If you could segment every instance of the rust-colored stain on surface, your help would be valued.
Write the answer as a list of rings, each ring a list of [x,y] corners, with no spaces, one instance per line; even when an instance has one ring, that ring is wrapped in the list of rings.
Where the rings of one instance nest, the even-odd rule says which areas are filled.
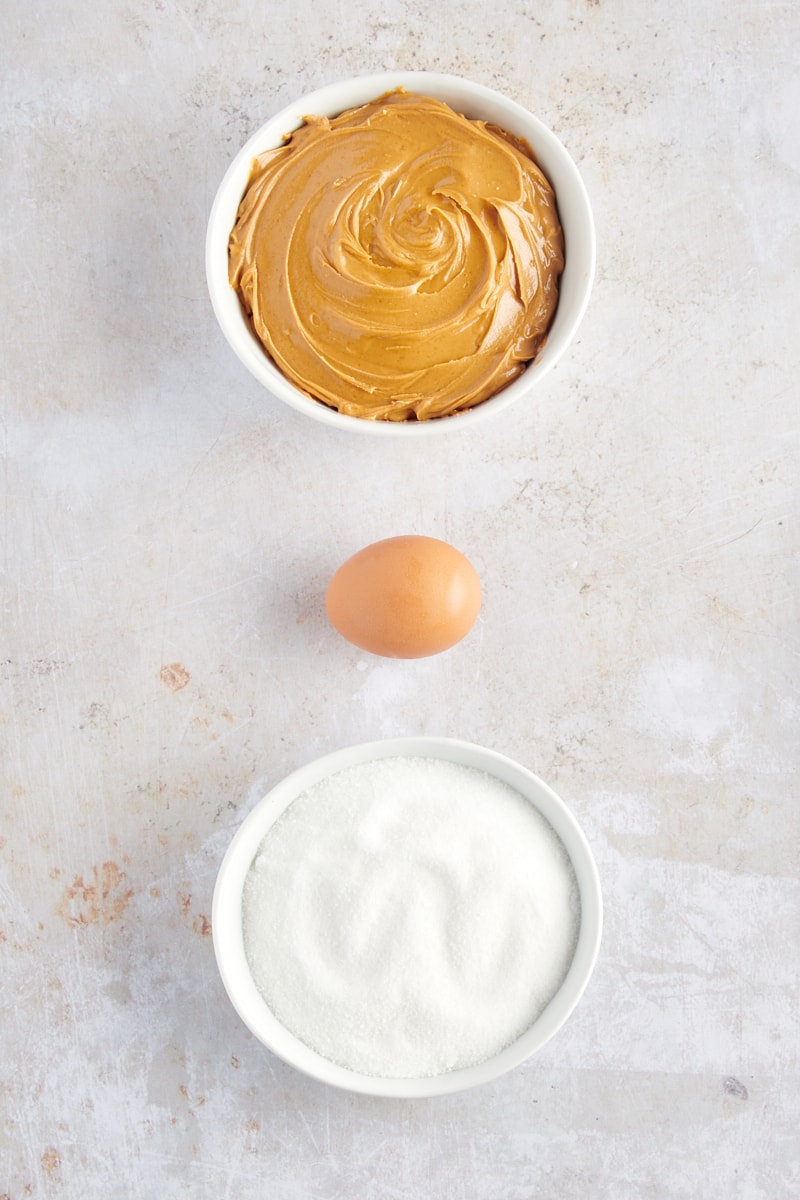
[[[126,875],[113,860],[92,868],[90,876],[85,880],[83,875],[76,876],[72,884],[65,888],[57,912],[67,923],[74,926],[95,924],[106,925],[121,919],[128,904],[134,893],[134,889],[125,886]]]
[[[200,914],[193,920],[193,928],[201,937],[209,937],[211,934],[211,924],[209,919],[205,914]]]
[[[176,692],[184,688],[189,682],[191,677],[189,673],[181,663],[172,663],[163,666],[159,674],[160,679],[172,692]]]
[[[52,1146],[48,1146],[42,1154],[40,1160],[43,1171],[52,1178],[58,1173],[61,1163],[61,1158],[57,1149]]]
[[[206,1102],[206,1097],[201,1095],[194,1097],[190,1097],[187,1086],[182,1084],[178,1089],[183,1098],[190,1104],[189,1113],[192,1117],[197,1115],[195,1109],[203,1106]]]
[[[209,937],[211,934],[211,922],[206,914],[199,913],[192,920],[192,927],[195,932],[203,937]],[[189,921],[191,915],[192,894],[189,892],[178,892],[177,897],[180,907],[182,917]]]

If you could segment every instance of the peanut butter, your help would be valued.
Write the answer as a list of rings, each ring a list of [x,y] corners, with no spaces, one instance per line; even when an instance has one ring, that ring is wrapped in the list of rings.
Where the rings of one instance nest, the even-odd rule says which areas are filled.
[[[563,238],[552,189],[524,143],[486,122],[468,120],[437,100],[398,91],[332,119],[309,116],[282,146],[257,157],[229,242],[229,277],[262,344],[280,370],[306,394],[346,414],[370,420],[422,420],[449,415],[481,403],[519,375],[542,347],[557,304],[559,276],[564,266]]]

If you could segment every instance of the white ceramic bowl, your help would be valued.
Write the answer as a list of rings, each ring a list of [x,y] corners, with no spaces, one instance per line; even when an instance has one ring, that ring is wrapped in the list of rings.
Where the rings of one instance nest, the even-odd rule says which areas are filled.
[[[457,77],[429,72],[393,72],[337,82],[302,98],[269,120],[251,137],[234,159],[218,190],[209,219],[206,246],[206,272],[211,301],[223,333],[242,362],[269,391],[295,409],[334,427],[381,436],[427,437],[448,430],[471,427],[477,421],[500,412],[529,395],[562,356],[576,334],[588,303],[595,271],[595,233],[589,198],[578,170],[564,146],[546,126],[518,103],[484,86]],[[442,100],[471,119],[485,119],[526,140],[555,190],[565,241],[565,267],[561,280],[558,306],[544,349],[517,379],[490,399],[456,416],[417,422],[372,421],[344,415],[309,397],[291,383],[275,365],[251,329],[228,279],[228,242],[256,155],[281,145],[285,137],[301,125],[306,115],[335,116],[347,109],[362,105],[397,87]]]
[[[254,1035],[284,1061],[317,1080],[354,1092],[389,1097],[418,1098],[460,1091],[491,1081],[515,1067],[544,1045],[567,1020],[586,988],[598,955],[602,926],[602,898],[597,870],[588,843],[566,804],[540,779],[518,763],[498,753],[467,742],[443,738],[409,737],[360,744],[325,756],[291,774],[270,791],[252,810],[234,837],[219,870],[212,906],[213,943],[223,983],[237,1012]],[[245,955],[242,921],[242,893],[246,877],[263,837],[292,800],[328,775],[360,763],[393,757],[423,756],[455,762],[492,774],[524,795],[549,822],[561,840],[572,863],[580,892],[580,925],[574,957],[563,983],[540,1017],[521,1037],[496,1055],[477,1065],[430,1078],[388,1079],[362,1075],[333,1063],[303,1044],[276,1019],[257,990]]]

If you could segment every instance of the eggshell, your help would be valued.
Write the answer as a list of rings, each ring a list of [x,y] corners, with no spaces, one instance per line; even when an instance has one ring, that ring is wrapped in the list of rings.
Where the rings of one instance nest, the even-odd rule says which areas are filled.
[[[420,658],[444,651],[459,642],[472,628],[481,607],[481,584],[474,567],[462,553],[447,543],[432,537],[409,535],[389,538],[365,547],[343,563],[331,580],[326,594],[326,608],[331,623],[343,637],[360,648],[381,656],[399,658]]]

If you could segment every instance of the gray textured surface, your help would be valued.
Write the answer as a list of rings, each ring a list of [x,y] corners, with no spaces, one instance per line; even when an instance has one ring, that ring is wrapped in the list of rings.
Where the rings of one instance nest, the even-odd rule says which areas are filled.
[[[786,4],[476,3],[447,7],[354,2],[37,4],[5,4],[2,55],[3,532],[3,783],[0,805],[0,1196],[202,1198],[500,1200],[683,1197],[783,1200],[800,1188],[798,921],[797,418],[798,7]],[[598,284],[578,341],[529,409],[448,443],[390,445],[333,435],[266,396],[233,357],[215,326],[203,281],[203,235],[212,197],[229,160],[249,133],[296,95],[343,76],[398,66],[464,73],[508,93],[550,123],[578,161],[595,206],[599,246]],[[570,1023],[533,1061],[484,1090],[432,1102],[378,1102],[329,1091],[285,1068],[247,1035],[223,994],[209,939],[210,891],[223,850],[242,817],[272,782],[313,756],[355,740],[402,733],[453,734],[517,757],[561,790],[591,838],[606,890],[607,930],[595,979]],[[429,533],[455,542],[477,565],[486,593],[480,625],[456,651],[414,664],[369,659],[340,640],[325,622],[321,595],[335,566],[369,540],[404,532]]]

